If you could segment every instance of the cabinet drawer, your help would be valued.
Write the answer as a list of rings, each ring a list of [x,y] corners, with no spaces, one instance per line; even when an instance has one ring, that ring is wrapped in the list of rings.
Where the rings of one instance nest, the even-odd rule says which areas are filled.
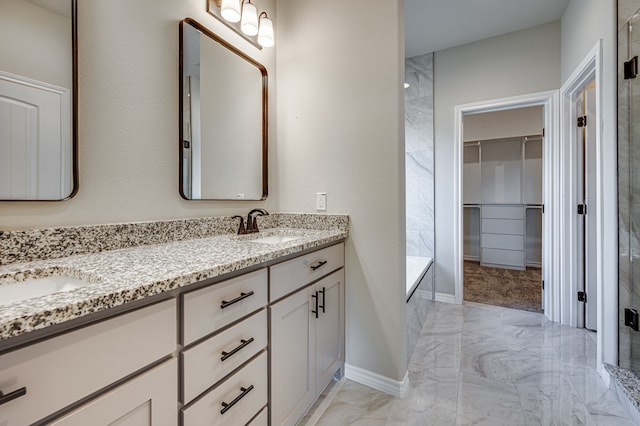
[[[510,234],[513,235],[524,235],[524,220],[499,219],[482,219],[482,227],[481,229],[483,233]]]
[[[509,250],[524,250],[524,236],[520,235],[496,234],[482,234],[482,247],[485,248],[504,249]]]
[[[176,345],[176,300],[167,301],[101,322],[0,356],[0,390],[6,393],[25,387],[28,392],[23,396],[0,406],[0,424],[4,426],[16,426],[30,424],[59,410],[173,352]]]
[[[482,249],[481,262],[483,264],[501,265],[519,267],[524,267],[524,251],[501,250],[497,249]]]
[[[263,310],[219,334],[183,352],[183,368],[184,386],[183,403],[187,403],[232,372],[267,346],[267,311]]]
[[[518,206],[514,206],[482,205],[482,218],[509,219],[517,219],[521,220],[524,219],[524,208],[522,205]]]
[[[258,271],[212,285],[212,286],[183,295],[183,344],[187,345],[198,339],[214,332],[218,329],[235,321],[265,306],[267,302],[268,283],[266,268]]]
[[[194,404],[182,410],[183,426],[216,425],[245,425],[267,404],[267,353],[264,352],[240,371],[229,378]],[[226,404],[226,412],[222,412]]]
[[[344,244],[339,244],[275,265],[271,267],[270,284],[270,300],[274,301],[284,296],[340,267],[344,266]]]

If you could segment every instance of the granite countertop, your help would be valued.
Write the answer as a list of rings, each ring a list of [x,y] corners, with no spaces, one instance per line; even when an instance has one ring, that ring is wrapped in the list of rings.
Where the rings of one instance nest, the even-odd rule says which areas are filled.
[[[345,239],[348,235],[348,230],[341,229],[323,230],[272,228],[250,235],[222,235],[71,256],[55,259],[16,263],[0,266],[0,285],[33,278],[55,275],[64,275],[83,280],[90,284],[85,287],[0,306],[0,342],[23,334],[145,298],[276,259],[305,250]],[[275,234],[295,235],[300,238],[291,241],[275,244],[267,244],[250,241],[256,238]]]

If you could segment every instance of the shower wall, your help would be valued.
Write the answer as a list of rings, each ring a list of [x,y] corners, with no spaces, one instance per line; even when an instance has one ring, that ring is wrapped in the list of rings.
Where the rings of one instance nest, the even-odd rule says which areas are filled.
[[[640,119],[640,78],[624,80],[624,63],[633,57],[640,55],[640,0],[618,0],[618,180],[619,226],[619,367],[640,372],[640,333],[625,325],[625,308],[640,310]]]
[[[407,256],[417,256],[433,258],[434,254],[434,159],[433,150],[434,146],[433,137],[433,53],[406,59],[405,65],[405,83],[410,85],[405,90],[405,115],[406,185],[406,208]]]

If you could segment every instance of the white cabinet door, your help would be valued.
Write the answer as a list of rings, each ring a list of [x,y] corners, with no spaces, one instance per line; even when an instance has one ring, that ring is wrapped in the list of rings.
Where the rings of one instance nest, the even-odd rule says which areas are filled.
[[[97,426],[176,426],[178,417],[177,408],[177,362],[174,358],[135,378],[75,410],[64,417],[51,424],[55,426],[84,426],[88,425]]]
[[[315,315],[310,312],[315,309],[315,299],[311,297],[315,292],[315,286],[309,289],[300,291],[270,307],[271,318],[271,405],[272,425],[294,425],[315,399],[315,340],[313,336],[313,331]]]
[[[331,380],[334,374],[343,362],[344,352],[343,328],[344,320],[344,299],[343,294],[344,270],[339,270],[320,281],[314,286],[319,295],[319,314],[315,324],[316,358],[316,388],[315,392],[318,396]]]

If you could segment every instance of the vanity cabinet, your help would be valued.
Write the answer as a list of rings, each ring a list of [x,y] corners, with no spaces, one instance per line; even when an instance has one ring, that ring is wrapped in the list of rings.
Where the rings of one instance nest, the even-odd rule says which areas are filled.
[[[175,350],[177,333],[176,316],[176,301],[172,299],[60,335],[5,354],[0,357],[0,390],[6,394],[24,389],[25,394],[0,405],[0,424],[4,426],[20,426],[34,423],[94,394],[168,356]],[[153,416],[153,425],[162,425],[176,422],[177,371],[175,362],[164,363],[161,372],[149,379],[144,375],[135,377],[114,392],[118,395],[137,394],[138,402],[131,400],[132,405],[126,406],[112,403],[122,397],[110,393],[80,408],[60,424],[81,424],[72,419],[81,419],[89,413],[100,413],[99,419],[110,417],[115,419],[142,410],[151,401],[173,401],[164,412],[173,414],[165,420]],[[161,393],[155,393],[157,387],[162,389]],[[135,422],[126,424],[152,424]],[[94,421],[83,424],[100,424]]]
[[[271,287],[293,289],[295,292],[271,305],[270,309],[271,327],[271,425],[294,425],[305,413],[328,384],[337,371],[341,369],[344,362],[344,261],[344,245],[340,244],[311,254],[306,260],[298,258],[273,267],[271,278]],[[313,282],[303,269],[318,270],[320,264],[328,267],[324,272],[325,278]],[[274,269],[279,270],[283,273],[274,273]],[[307,277],[296,282],[301,277]]]
[[[101,425],[138,426],[258,425],[295,424],[344,364],[344,244],[340,243],[279,262],[275,260],[255,270],[224,280],[197,284],[192,288],[177,289],[165,302],[149,302],[146,306],[15,349],[0,356],[0,416],[0,426],[20,426],[28,424],[51,424],[59,426]]]

